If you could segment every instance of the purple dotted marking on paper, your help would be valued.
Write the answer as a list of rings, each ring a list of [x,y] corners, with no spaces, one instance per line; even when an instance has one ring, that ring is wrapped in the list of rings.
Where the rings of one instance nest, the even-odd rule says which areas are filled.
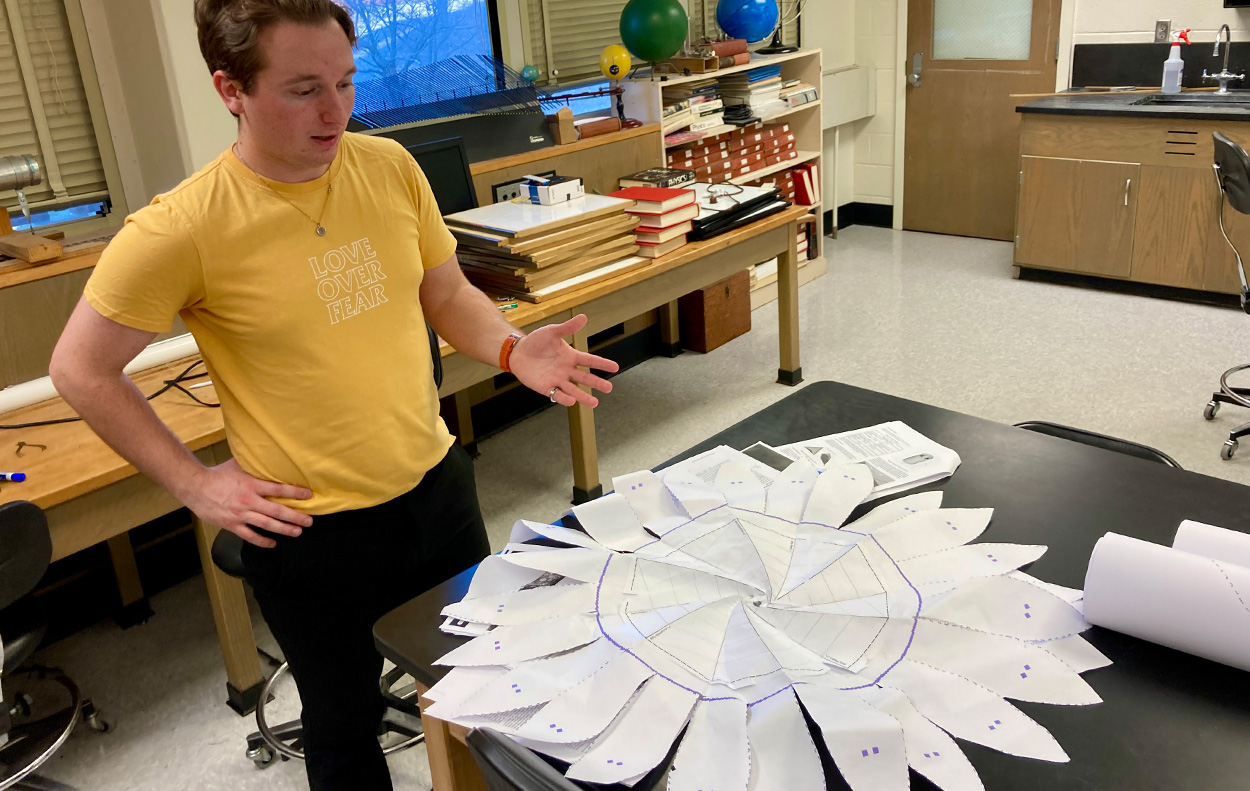
[[[513,685],[512,683],[512,687],[516,693],[520,693],[521,691],[519,687],[519,685],[514,683]]]
[[[1024,671],[1028,671],[1031,670],[1031,666],[1027,664],[1023,666]],[[1027,672],[1021,672],[1020,675],[1021,678],[1027,678]]]
[[[622,766],[624,762],[614,761],[614,760],[610,758],[606,760],[609,765],[614,764],[617,766]]]
[[[494,641],[494,650],[498,651],[502,648],[501,647],[500,641]]]
[[[505,605],[504,604],[500,604],[497,608],[497,612],[501,612],[505,609]]]
[[[992,562],[996,563],[999,561],[991,554],[987,554],[987,558],[989,558]]]
[[[1000,720],[995,720],[993,725],[988,726],[990,731],[991,730],[996,730],[996,726],[1000,725],[1002,724]]]
[[[642,488],[643,484],[634,484],[636,485],[631,485],[631,490],[636,490],[640,488]]]
[[[873,755],[879,754],[879,748],[875,746],[870,749]],[[870,750],[866,749],[861,750],[862,757],[869,757],[869,751]]]
[[[553,723],[548,725],[550,729],[555,729],[557,733],[562,733],[564,729],[560,728],[557,728],[556,724]]]
[[[952,522],[948,521],[947,520],[946,525],[951,527],[952,530],[958,530],[958,527],[953,524]]]
[[[1023,614],[1026,619],[1031,619],[1031,613],[1027,612]],[[1031,606],[1027,603],[1023,605],[1025,610],[1030,610]]]

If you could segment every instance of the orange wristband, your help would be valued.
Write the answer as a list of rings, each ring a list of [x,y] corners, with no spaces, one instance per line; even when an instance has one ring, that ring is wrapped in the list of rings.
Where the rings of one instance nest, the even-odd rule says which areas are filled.
[[[510,358],[514,349],[521,339],[526,336],[520,333],[512,333],[506,338],[501,347],[499,359],[499,367],[505,372],[511,372],[510,364]]]

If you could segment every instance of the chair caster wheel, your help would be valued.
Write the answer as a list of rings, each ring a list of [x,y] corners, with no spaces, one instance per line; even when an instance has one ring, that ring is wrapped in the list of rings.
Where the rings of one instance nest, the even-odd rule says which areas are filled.
[[[1225,442],[1220,451],[1220,455],[1223,460],[1231,460],[1238,447],[1238,441],[1234,439],[1230,439]]]
[[[253,749],[249,749],[246,754],[249,759],[251,759],[258,769],[265,769],[270,767],[275,762],[276,754],[267,744]]]
[[[91,701],[83,701],[81,715],[84,723],[92,729],[100,733],[107,733],[111,731],[112,725],[102,717]]]
[[[1219,402],[1212,400],[1204,407],[1203,416],[1206,420],[1213,420],[1217,414],[1220,408]]]

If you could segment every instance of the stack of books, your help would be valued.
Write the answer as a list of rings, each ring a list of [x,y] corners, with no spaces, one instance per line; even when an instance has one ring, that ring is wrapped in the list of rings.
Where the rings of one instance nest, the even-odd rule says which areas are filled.
[[[688,119],[688,123],[682,124],[680,120],[669,122],[662,119],[662,131],[666,135],[685,129],[692,133],[704,131],[724,124],[724,104],[720,95],[720,87],[717,79],[705,79],[665,88],[662,92],[665,113],[670,107],[677,107],[684,104],[689,111],[689,116],[682,116],[680,109],[671,113],[678,118]]]
[[[662,108],[661,119],[662,132],[666,135],[676,131],[688,128],[693,120],[693,116],[688,98],[664,103]]]
[[[752,114],[763,118],[785,110],[790,106],[780,98],[783,85],[780,65],[769,65],[719,78],[722,99],[728,105],[746,105]]]
[[[696,181],[696,175],[693,170],[668,168],[653,168],[619,178],[619,189],[631,187],[653,187],[671,189],[684,187]]]
[[[458,258],[468,280],[485,292],[532,302],[542,302],[646,265],[647,259],[638,256],[639,248],[634,232],[640,219],[626,210],[633,207],[629,200],[589,194],[583,198],[549,206],[526,203],[503,202],[446,216],[444,220],[458,242]]]
[[[670,168],[694,170],[698,181],[718,183],[745,176],[755,171],[793,159],[798,157],[794,134],[787,123],[769,124],[758,123],[697,141],[667,152],[667,161]]]
[[[639,249],[636,255],[652,259],[671,253],[687,243],[687,235],[692,229],[692,221],[699,213],[695,192],[688,189],[665,189],[650,187],[632,187],[613,193],[609,197],[635,201],[634,206],[627,211],[639,219],[635,234]]]
[[[818,90],[810,84],[796,80],[784,82],[778,98],[789,107],[798,107],[813,101],[819,98]]]

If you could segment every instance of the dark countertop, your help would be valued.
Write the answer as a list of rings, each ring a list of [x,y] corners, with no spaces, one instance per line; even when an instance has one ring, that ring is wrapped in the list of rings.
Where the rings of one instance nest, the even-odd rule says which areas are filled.
[[[1180,105],[1151,104],[1139,105],[1135,103],[1155,94],[1149,93],[1099,93],[1095,94],[1076,92],[1039,98],[1017,107],[1017,112],[1066,115],[1139,117],[1152,118],[1177,118],[1213,121],[1250,121],[1250,91],[1233,90],[1241,102],[1226,105],[1208,104]],[[1204,94],[1187,92],[1183,95],[1200,96]]]

